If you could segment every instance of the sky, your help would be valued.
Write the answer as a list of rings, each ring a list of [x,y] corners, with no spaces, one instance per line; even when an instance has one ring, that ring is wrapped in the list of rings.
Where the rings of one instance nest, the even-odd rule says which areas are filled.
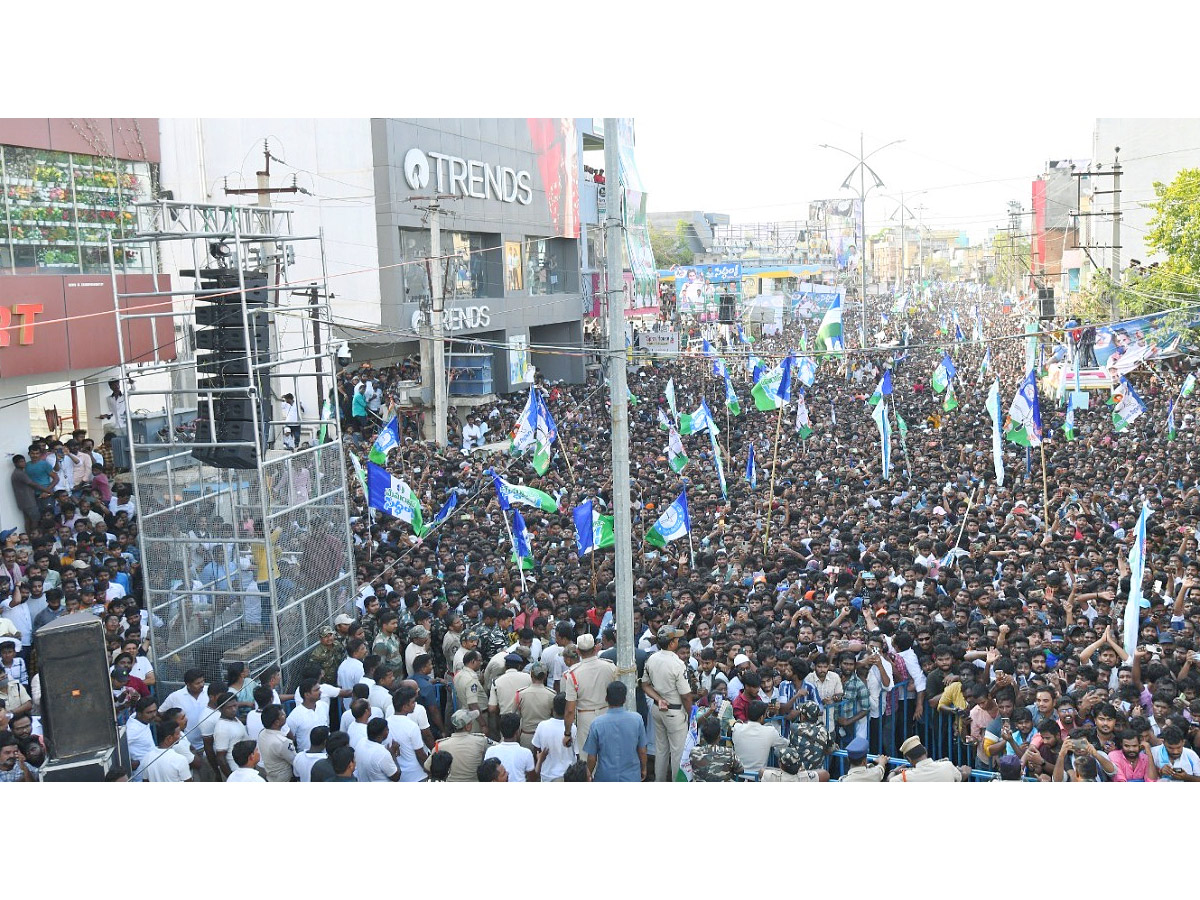
[[[673,118],[647,114],[636,119],[636,158],[652,212],[686,210],[726,213],[737,223],[807,219],[808,201],[857,196],[858,176],[852,191],[839,188],[857,162],[845,153],[818,147],[824,143],[858,154],[861,130],[866,153],[884,147],[868,161],[885,185],[867,192],[867,230],[882,226],[899,213],[901,191],[908,211],[932,229],[963,229],[975,240],[983,239],[989,226],[1004,226],[1008,201],[1016,200],[1031,209],[1031,185],[1051,159],[1091,159],[1095,119],[1080,115],[1062,116],[1033,131],[1017,123],[991,120],[949,122],[943,117],[922,118],[878,115],[825,117],[808,114],[794,122],[782,121],[763,129],[752,125],[722,130],[720,139],[690,139]]]

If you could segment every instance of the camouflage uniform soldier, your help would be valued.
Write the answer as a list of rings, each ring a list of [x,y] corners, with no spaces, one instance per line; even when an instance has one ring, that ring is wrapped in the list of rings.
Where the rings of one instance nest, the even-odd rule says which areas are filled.
[[[483,612],[483,624],[474,629],[479,637],[479,651],[483,657],[485,664],[489,661],[498,653],[507,649],[508,641],[498,624],[498,613],[495,609],[488,607]]]
[[[342,646],[337,642],[335,629],[330,626],[323,626],[320,630],[320,643],[311,651],[310,662],[321,667],[322,681],[331,684],[337,684],[337,671],[340,664],[345,658],[345,652]]]
[[[790,746],[800,753],[800,769],[812,771],[824,768],[826,756],[833,751],[834,742],[822,722],[822,714],[820,705],[812,701],[806,701],[797,707],[799,714],[790,727]]]
[[[720,722],[714,718],[707,718],[700,724],[701,743],[692,750],[689,758],[694,782],[727,782],[733,780],[745,770],[732,748],[718,743],[720,732]]]

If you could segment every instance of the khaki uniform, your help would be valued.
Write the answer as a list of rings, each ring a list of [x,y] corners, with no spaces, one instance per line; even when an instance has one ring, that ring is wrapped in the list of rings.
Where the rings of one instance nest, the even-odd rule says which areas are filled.
[[[888,782],[961,782],[962,774],[958,767],[948,760],[933,760],[927,757],[910,767],[902,768],[892,773],[888,778]]]
[[[458,709],[470,709],[470,704],[475,704],[480,712],[480,717],[475,719],[467,730],[471,732],[481,732],[483,728],[481,720],[486,714],[486,697],[477,672],[469,668],[463,668],[454,677],[453,682]]]
[[[819,773],[815,771],[800,771],[794,774],[775,768],[765,768],[761,771],[760,782],[767,783],[798,782],[819,783]]]
[[[516,712],[516,695],[518,691],[531,685],[533,680],[528,673],[514,669],[506,672],[493,680],[490,691],[489,706],[497,706],[500,715]]]
[[[463,731],[440,740],[435,744],[434,753],[440,750],[451,753],[453,758],[447,780],[449,782],[477,782],[477,768],[482,762],[487,749],[490,743],[484,735],[471,733]],[[428,772],[433,753],[424,762],[424,768]]]
[[[516,692],[516,710],[521,716],[520,744],[528,749],[533,750],[532,739],[538,725],[552,716],[552,708],[555,692],[543,684],[533,684]]]
[[[497,654],[484,666],[480,673],[481,681],[484,688],[490,694],[492,683],[506,671],[505,654]]]
[[[651,714],[655,736],[655,781],[672,781],[679,767],[688,730],[688,718],[690,711],[682,709],[682,696],[690,692],[690,687],[686,672],[686,666],[674,651],[660,649],[647,660],[642,682],[651,686],[668,704],[668,710],[660,710],[657,703],[651,703]]]
[[[593,656],[582,660],[568,669],[560,683],[568,702],[575,701],[575,721],[579,746],[583,746],[586,742],[590,727],[595,718],[607,709],[606,690],[609,684],[616,679],[617,668],[615,664],[598,656]]]
[[[876,783],[884,781],[884,769],[875,765],[868,765],[864,766],[857,766],[852,768],[837,781],[841,782],[869,782]]]

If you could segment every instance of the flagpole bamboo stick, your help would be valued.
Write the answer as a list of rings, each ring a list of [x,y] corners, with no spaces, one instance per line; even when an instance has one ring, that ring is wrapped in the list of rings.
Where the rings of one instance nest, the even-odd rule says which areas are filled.
[[[773,453],[769,499],[766,511],[766,526],[764,536],[764,556],[769,548],[769,538],[775,488],[776,469],[781,428],[783,404],[780,404],[777,416],[777,427]]]
[[[1041,453],[1041,461],[1043,480],[1043,509],[1045,520],[1046,531],[1050,532],[1051,524],[1048,509],[1048,486],[1046,465],[1045,452],[1045,443],[1044,441],[1039,445]]]

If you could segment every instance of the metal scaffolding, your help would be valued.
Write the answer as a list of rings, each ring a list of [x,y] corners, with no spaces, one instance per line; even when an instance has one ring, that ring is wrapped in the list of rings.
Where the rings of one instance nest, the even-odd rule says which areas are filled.
[[[255,678],[271,665],[280,665],[285,683],[292,686],[322,627],[352,607],[354,573],[346,479],[334,378],[336,372],[322,235],[292,236],[289,210],[160,201],[137,205],[138,229],[131,238],[110,240],[109,251],[121,360],[121,380],[129,409],[159,410],[157,434],[135,433],[133,415],[127,416],[131,471],[138,515],[139,546],[156,676],[168,689],[180,685],[186,669],[201,668],[209,680],[224,680],[227,663],[244,661]],[[125,293],[124,268],[133,261],[155,273],[178,273],[178,284],[159,276],[155,292]],[[289,273],[299,243],[319,250],[320,278],[293,285]],[[280,400],[286,393],[309,402],[296,419],[285,418]],[[293,305],[289,299],[298,285],[306,299]],[[130,359],[133,344],[154,349]]]

